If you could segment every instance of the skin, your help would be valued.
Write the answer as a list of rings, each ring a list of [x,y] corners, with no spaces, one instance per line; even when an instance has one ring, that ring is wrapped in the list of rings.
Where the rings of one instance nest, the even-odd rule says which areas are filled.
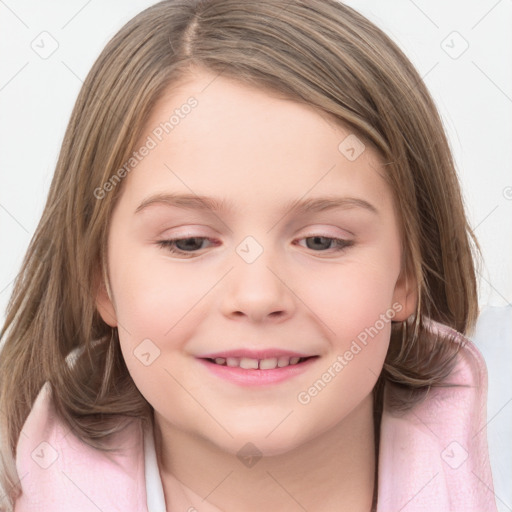
[[[123,180],[121,196],[112,215],[108,244],[108,268],[112,296],[100,287],[96,305],[106,323],[118,327],[123,355],[134,382],[155,410],[154,433],[167,510],[200,511],[369,511],[371,506],[375,464],[371,391],[382,368],[390,337],[390,320],[306,405],[298,400],[298,394],[310,388],[364,330],[395,306],[393,321],[403,321],[415,311],[415,289],[401,271],[400,233],[392,193],[383,178],[382,162],[370,145],[352,162],[337,147],[351,132],[315,109],[198,69],[188,80],[168,91],[155,107],[140,143],[192,95],[199,103]],[[306,372],[280,383],[256,387],[243,387],[213,375],[195,358],[201,354],[242,347],[253,348],[271,347],[319,355]],[[233,201],[233,211],[201,212],[158,203],[134,213],[141,202],[150,195],[165,192],[206,195]],[[358,197],[374,205],[379,215],[358,206],[301,215],[281,211],[285,202],[329,195]],[[181,237],[208,237],[194,246],[192,257],[185,258],[157,245],[157,241]],[[235,250],[247,236],[253,236],[263,251],[256,260],[248,264]],[[250,441],[263,456],[251,468],[242,463],[236,453]],[[150,353],[160,355],[146,367],[136,356],[138,346],[145,339],[151,340]],[[313,235],[353,241],[352,245],[338,252],[329,240],[314,244]]]

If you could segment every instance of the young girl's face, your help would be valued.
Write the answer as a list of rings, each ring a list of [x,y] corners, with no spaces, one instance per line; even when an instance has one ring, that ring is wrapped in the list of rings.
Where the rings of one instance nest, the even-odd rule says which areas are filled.
[[[382,176],[384,172],[376,153],[347,129],[340,128],[314,109],[219,76],[199,72],[178,88],[171,88],[154,109],[134,158],[140,160],[119,185],[123,190],[113,214],[108,241],[108,262],[112,301],[100,290],[97,305],[106,323],[118,327],[122,351],[133,381],[154,409],[158,426],[206,439],[234,454],[249,441],[267,455],[283,453],[350,419],[368,401],[383,364],[390,337],[391,321],[402,321],[415,311],[414,292],[407,292],[401,270],[400,234],[391,192]],[[206,359],[217,357],[220,364],[230,356],[226,363],[251,367],[246,369],[217,364]],[[311,357],[295,365],[293,357]],[[339,200],[338,207],[319,199]],[[170,199],[185,194],[189,200]],[[202,204],[197,196],[211,198]],[[169,239],[184,239],[170,245]],[[113,186],[102,187],[107,194]]]

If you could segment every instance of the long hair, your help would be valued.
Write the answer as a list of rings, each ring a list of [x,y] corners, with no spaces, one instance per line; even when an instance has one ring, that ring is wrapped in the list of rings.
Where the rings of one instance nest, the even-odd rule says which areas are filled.
[[[463,333],[474,328],[478,312],[474,257],[479,246],[467,222],[458,179],[445,133],[434,103],[417,71],[392,40],[359,13],[335,0],[165,0],[145,10],[126,24],[109,42],[90,71],[80,91],[67,128],[42,217],[36,229],[16,280],[1,333],[0,382],[1,483],[10,505],[18,491],[14,455],[18,436],[37,394],[46,381],[50,382],[56,410],[82,440],[101,449],[101,441],[118,428],[116,419],[127,416],[151,419],[151,408],[133,383],[121,354],[118,336],[101,318],[94,303],[99,285],[109,288],[105,262],[110,216],[123,185],[122,181],[100,200],[94,191],[110,180],[130,157],[153,107],[166,90],[180,83],[194,66],[270,91],[318,109],[371,145],[385,161],[386,178],[392,190],[402,239],[403,271],[409,273],[417,286],[417,310],[409,322],[393,324],[389,351],[377,387],[389,380],[413,391],[442,383],[454,360],[453,344],[430,334],[424,320],[430,318]],[[65,358],[76,348],[83,354],[71,366]]]

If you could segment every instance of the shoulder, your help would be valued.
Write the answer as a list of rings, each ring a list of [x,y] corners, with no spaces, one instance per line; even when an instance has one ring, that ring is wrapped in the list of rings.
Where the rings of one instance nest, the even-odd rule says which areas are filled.
[[[146,501],[144,475],[143,429],[139,420],[130,421],[124,429],[111,438],[108,445],[112,451],[99,450],[83,442],[58,415],[53,404],[51,386],[47,381],[41,389],[26,420],[19,437],[16,452],[16,467],[20,480],[22,492],[15,505],[15,512],[47,510],[57,511],[78,510],[82,511],[123,509],[127,511],[144,510]],[[118,492],[120,488],[124,489],[122,493]]]
[[[406,411],[396,411],[388,401],[391,388],[394,395],[404,392],[395,386],[387,385],[382,416],[379,459],[379,512],[402,509],[408,502],[411,510],[420,511],[496,511],[488,452],[486,428],[487,371],[483,357],[470,339],[447,326],[430,320],[429,329],[446,335],[446,343],[457,343],[458,349],[455,366],[443,386],[431,388],[422,400]]]

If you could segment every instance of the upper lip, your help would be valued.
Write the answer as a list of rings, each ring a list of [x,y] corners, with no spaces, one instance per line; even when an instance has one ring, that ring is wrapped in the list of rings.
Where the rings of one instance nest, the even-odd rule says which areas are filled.
[[[235,358],[247,358],[260,360],[273,358],[286,357],[296,357],[305,358],[314,356],[314,354],[306,354],[293,351],[270,348],[256,350],[239,348],[241,349],[236,349],[216,352],[199,356],[197,357],[205,359],[226,358],[230,357]]]

